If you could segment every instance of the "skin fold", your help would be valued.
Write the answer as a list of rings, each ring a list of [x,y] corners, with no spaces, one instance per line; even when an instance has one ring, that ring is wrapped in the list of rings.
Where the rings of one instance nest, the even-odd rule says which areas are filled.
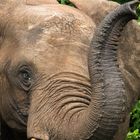
[[[71,7],[54,4],[49,5],[51,1],[27,1],[30,3],[19,2],[10,2],[2,1],[0,5],[0,92],[1,101],[0,111],[0,115],[2,126],[2,140],[17,139],[23,140],[32,138],[46,140],[83,140],[87,139],[92,140],[112,140],[114,135],[114,140],[123,140],[126,134],[125,130],[127,129],[129,120],[129,112],[133,105],[140,95],[139,82],[139,63],[138,59],[129,60],[126,65],[125,55],[126,51],[122,51],[130,44],[123,43],[123,39],[130,38],[126,28],[122,42],[118,51],[118,55],[115,47],[112,57],[112,50],[108,58],[103,52],[110,52],[109,48],[102,51],[97,46],[97,42],[104,46],[102,38],[98,40],[98,36],[102,37],[100,30],[95,31],[97,25],[110,10],[110,2],[102,16],[97,9],[92,12],[84,10],[82,3],[72,1],[80,10]],[[100,25],[101,32],[106,27],[111,27],[117,22]],[[102,74],[106,85],[110,75],[111,83],[110,87],[102,84]],[[118,22],[113,31],[108,33],[114,36],[120,32],[119,28],[115,31]],[[105,59],[110,66],[106,67],[105,63],[100,63],[100,58]],[[113,69],[113,71],[117,70],[116,74],[112,74],[112,71],[105,72],[108,67]],[[135,22],[136,26],[128,25],[134,28],[132,32],[136,32],[138,26]],[[108,46],[112,36],[105,40]],[[128,71],[132,71],[132,76],[128,75]],[[134,67],[128,69],[127,64]],[[133,54],[137,59],[139,54]],[[133,87],[131,80],[135,79]],[[94,7],[94,2],[89,5]],[[132,13],[132,18],[137,18]],[[116,14],[116,19],[121,18]],[[107,4],[109,2],[99,1]],[[113,91],[108,93],[103,91]],[[8,129],[8,135],[5,134]],[[113,3],[114,7],[118,6]],[[119,60],[116,62],[117,56]],[[122,128],[124,133],[121,132]],[[99,16],[100,18],[95,18]]]

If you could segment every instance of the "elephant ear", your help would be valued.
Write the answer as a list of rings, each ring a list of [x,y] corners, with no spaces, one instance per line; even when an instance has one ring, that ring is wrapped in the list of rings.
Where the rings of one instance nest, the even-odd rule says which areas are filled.
[[[129,109],[131,109],[134,104],[135,104],[138,99],[140,99],[140,25],[138,25],[137,21],[132,21],[134,22],[129,23],[127,27],[125,29],[123,33],[122,39],[121,39],[119,51],[118,55],[118,59],[120,66],[120,68],[126,80],[126,88],[127,86],[129,93],[128,91],[129,101]]]
[[[116,8],[119,4],[118,4],[115,2],[104,0],[70,0],[77,8],[85,13],[92,18],[95,23],[98,24],[99,24],[108,13]]]

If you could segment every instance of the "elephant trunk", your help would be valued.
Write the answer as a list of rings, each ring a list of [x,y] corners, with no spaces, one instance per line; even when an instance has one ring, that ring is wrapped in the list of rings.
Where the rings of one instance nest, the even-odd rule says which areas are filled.
[[[131,20],[133,19],[137,19],[136,11],[136,7],[137,7],[140,1],[133,1],[120,6],[106,17],[101,24],[97,30],[94,39],[93,39],[89,53],[89,70],[91,81],[93,93],[91,102],[89,106],[89,128],[90,132],[92,132],[89,138],[89,139],[102,140],[102,139],[107,140],[111,140],[113,137],[118,127],[119,123],[121,123],[126,115],[127,108],[126,103],[127,105],[127,101],[125,87],[124,82],[122,78],[122,75],[117,64],[117,50],[120,36],[124,26]]]

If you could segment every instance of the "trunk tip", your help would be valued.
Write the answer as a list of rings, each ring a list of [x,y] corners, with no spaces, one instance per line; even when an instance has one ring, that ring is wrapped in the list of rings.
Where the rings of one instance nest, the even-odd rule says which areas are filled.
[[[138,7],[140,3],[140,0],[136,0],[126,3],[128,6],[128,7],[132,14],[134,14],[134,15],[136,18],[137,20],[138,16],[138,12],[137,14]]]

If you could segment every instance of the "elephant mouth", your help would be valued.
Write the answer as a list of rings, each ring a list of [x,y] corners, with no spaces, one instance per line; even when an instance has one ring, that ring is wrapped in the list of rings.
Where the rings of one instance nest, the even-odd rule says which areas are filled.
[[[32,138],[29,140],[42,140],[40,139]]]
[[[26,140],[49,140],[49,138],[45,139],[35,138],[37,137],[32,137]]]
[[[44,139],[32,138],[29,140],[42,140]]]

